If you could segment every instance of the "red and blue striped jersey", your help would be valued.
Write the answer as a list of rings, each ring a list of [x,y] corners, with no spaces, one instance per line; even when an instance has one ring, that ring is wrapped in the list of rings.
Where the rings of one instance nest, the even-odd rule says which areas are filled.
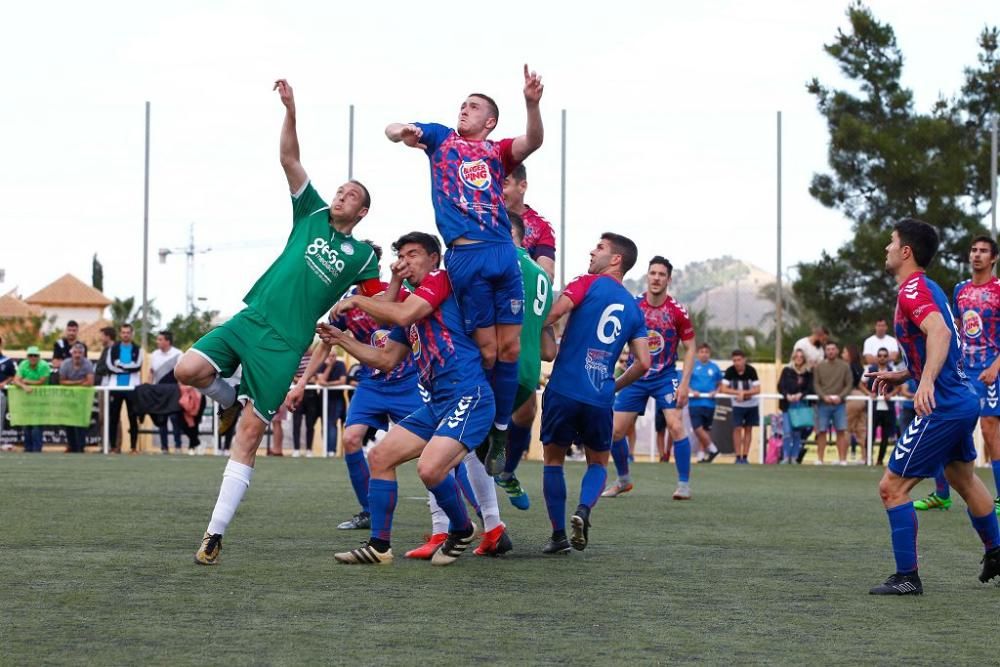
[[[992,278],[987,282],[978,286],[970,280],[961,281],[955,288],[953,298],[957,324],[963,345],[963,356],[964,366],[970,373],[983,370],[993,363],[1000,352],[1000,279]]]

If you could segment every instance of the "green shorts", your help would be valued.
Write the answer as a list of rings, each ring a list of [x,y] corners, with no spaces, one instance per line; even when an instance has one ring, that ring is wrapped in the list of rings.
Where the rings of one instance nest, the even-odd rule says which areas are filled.
[[[255,414],[268,424],[282,404],[299,365],[303,351],[294,349],[282,338],[253,310],[246,308],[223,324],[211,331],[194,343],[192,349],[207,359],[222,377],[231,377],[242,363],[242,377],[239,389],[240,402],[252,401]]]
[[[536,387],[532,387],[521,384],[518,387],[515,399],[514,409],[515,411],[530,399],[536,392]]]

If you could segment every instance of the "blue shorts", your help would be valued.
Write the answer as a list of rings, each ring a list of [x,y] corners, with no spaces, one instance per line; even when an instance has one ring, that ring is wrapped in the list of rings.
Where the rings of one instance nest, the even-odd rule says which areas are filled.
[[[543,445],[555,445],[565,447],[575,443],[599,452],[611,450],[613,427],[613,410],[611,406],[603,407],[591,405],[546,389],[543,395],[542,403],[541,438]]]
[[[824,403],[819,403],[816,412],[816,432],[825,432],[831,427],[836,431],[845,431],[847,427],[846,404],[842,403],[835,405]]]
[[[745,407],[740,407],[734,406],[731,413],[732,423],[733,427],[750,427],[759,426],[759,406]]]
[[[486,438],[495,418],[495,402],[492,390],[486,381],[480,384],[449,382],[446,378],[435,383],[435,392],[431,397],[431,402],[423,404],[420,408],[399,422],[400,426],[427,441],[436,436],[457,440],[470,450],[475,450]]]
[[[351,398],[347,412],[345,427],[361,424],[380,430],[388,430],[388,420],[398,423],[424,405],[416,382],[378,383],[361,382],[357,387]]]
[[[976,460],[977,454],[973,439],[973,432],[979,415],[973,415],[963,419],[951,419],[947,420],[936,418],[933,414],[928,417],[915,417],[902,434],[893,451],[888,464],[889,470],[902,477],[917,478],[925,478],[934,476],[938,469],[954,461],[970,462]]]
[[[693,429],[702,428],[706,430],[711,430],[714,420],[715,408],[703,406],[690,406],[690,404],[688,409],[692,427]]]
[[[654,398],[657,411],[676,408],[676,395],[680,380],[676,371],[670,371],[652,379],[641,379],[627,386],[617,394],[614,406],[614,412],[643,413],[650,397]]]
[[[986,385],[977,379],[980,371],[975,370],[967,372],[970,382],[975,389],[980,399],[980,416],[1000,416],[1000,375],[992,385]]]
[[[519,260],[516,249],[512,242],[482,242],[474,244],[454,245],[445,252],[445,264],[454,294],[461,310],[465,325],[466,333],[471,334],[477,329],[491,327],[497,324],[519,325],[523,323],[524,289]]]

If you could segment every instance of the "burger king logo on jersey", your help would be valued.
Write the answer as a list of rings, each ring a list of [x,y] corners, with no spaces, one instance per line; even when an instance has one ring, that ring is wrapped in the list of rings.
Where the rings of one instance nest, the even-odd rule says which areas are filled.
[[[649,352],[652,356],[662,352],[665,346],[663,336],[658,331],[652,330],[647,330],[647,340]]]
[[[491,176],[489,168],[487,164],[484,160],[480,159],[470,162],[463,162],[458,169],[460,178],[464,184],[471,188],[481,191],[487,190],[491,184]]]
[[[384,329],[375,330],[371,335],[371,346],[380,349],[385,347],[389,337],[389,331]]]
[[[418,360],[421,355],[421,345],[419,335],[416,328],[416,324],[410,326],[409,336],[413,359]]]
[[[962,320],[964,335],[969,338],[977,338],[982,334],[983,328],[982,321],[979,314],[975,311],[970,310],[965,312],[963,315]]]

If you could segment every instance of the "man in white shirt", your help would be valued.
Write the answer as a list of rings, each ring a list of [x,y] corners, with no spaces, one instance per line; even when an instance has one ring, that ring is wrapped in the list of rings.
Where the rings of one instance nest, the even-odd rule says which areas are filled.
[[[159,331],[156,341],[156,349],[152,352],[149,373],[149,383],[158,384],[173,370],[181,354],[180,350],[173,346],[173,336],[170,330]]]
[[[823,326],[818,325],[813,327],[811,334],[798,340],[794,345],[792,352],[796,350],[802,350],[805,356],[807,365],[811,369],[813,368],[824,359],[824,351],[825,345],[829,337],[829,331]]]
[[[866,366],[878,363],[877,354],[880,349],[885,348],[889,353],[890,361],[894,363],[898,362],[900,358],[899,346],[895,338],[888,334],[888,325],[885,318],[879,318],[875,323],[875,333],[864,341],[862,353]]]

